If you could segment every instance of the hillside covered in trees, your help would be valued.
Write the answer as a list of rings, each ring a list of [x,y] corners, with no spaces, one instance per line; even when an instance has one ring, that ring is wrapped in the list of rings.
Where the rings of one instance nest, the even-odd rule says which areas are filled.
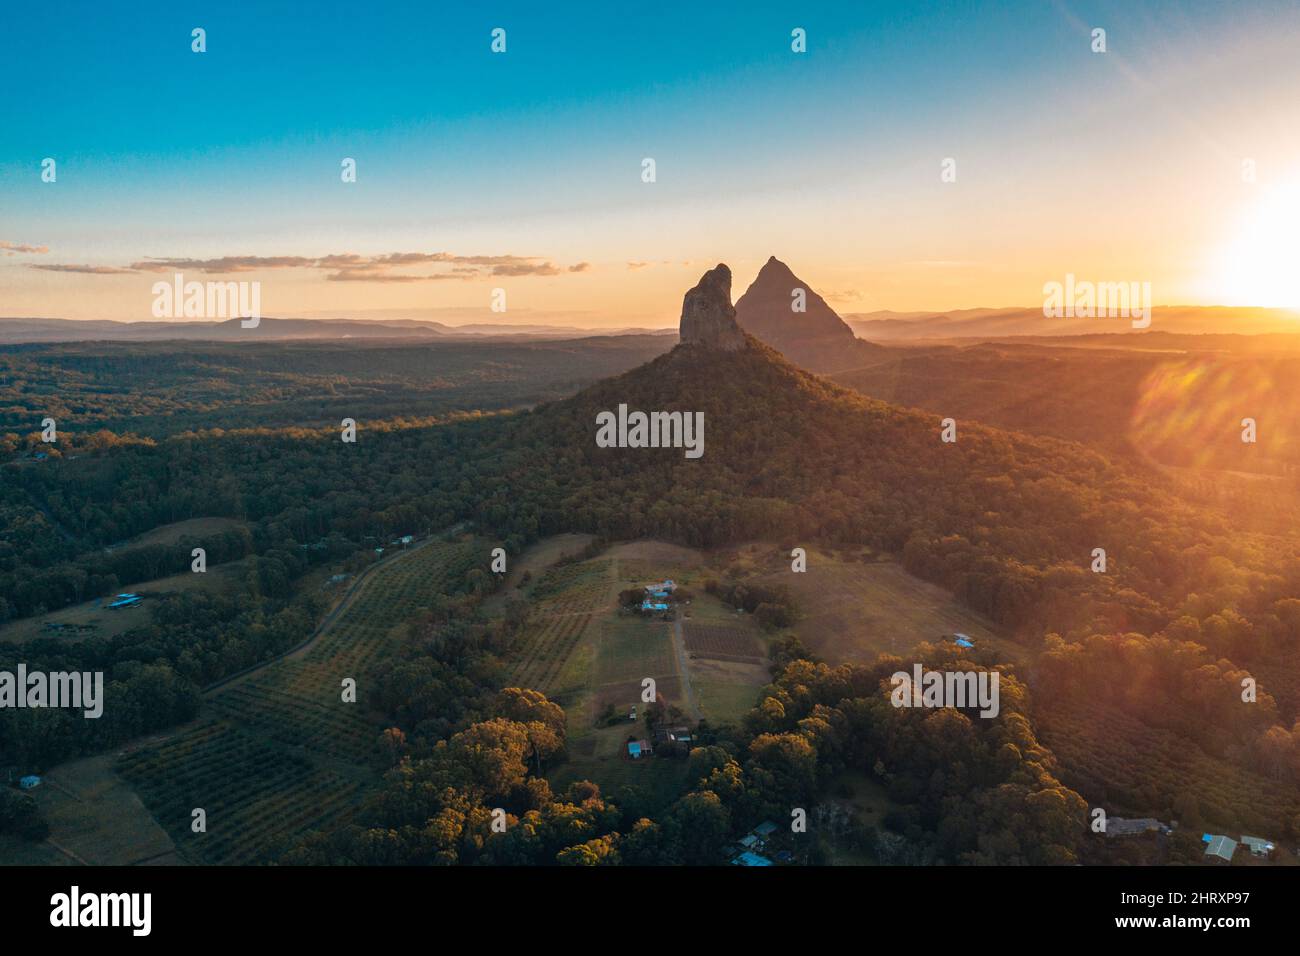
[[[1243,530],[1230,514],[1189,501],[1155,470],[1081,445],[956,421],[956,441],[942,441],[940,417],[875,401],[800,370],[747,336],[739,349],[689,341],[637,368],[526,412],[432,420],[358,420],[358,442],[342,443],[335,428],[223,428],[143,440],[115,434],[64,460],[3,465],[4,548],[0,555],[7,614],[26,615],[110,591],[141,571],[107,562],[90,547],[194,516],[237,517],[253,530],[214,543],[224,557],[250,558],[241,594],[229,604],[187,596],[156,607],[151,625],[113,640],[0,646],[0,664],[102,667],[119,695],[140,694],[134,722],[101,738],[64,727],[35,747],[32,727],[0,714],[0,744],[46,761],[94,750],[193,714],[195,687],[291,646],[318,613],[291,585],[315,562],[366,553],[369,539],[468,522],[515,553],[542,536],[580,530],[606,541],[652,536],[704,548],[755,539],[867,546],[890,555],[1001,625],[1039,659],[1029,674],[997,660],[978,664],[1005,673],[999,718],[891,708],[880,682],[902,662],[889,659],[830,669],[796,649],[775,664],[774,680],[743,727],[723,729],[692,755],[686,791],[661,812],[583,784],[553,795],[537,769],[564,755],[562,710],[528,688],[503,688],[495,661],[510,642],[510,622],[482,619],[474,598],[431,613],[411,632],[408,658],[392,664],[386,786],[354,827],[306,842],[287,857],[302,862],[712,862],[736,829],[814,801],[843,768],[867,769],[887,779],[923,861],[1067,863],[1082,858],[1086,808],[1108,800],[1125,812],[1249,821],[1291,836],[1299,834],[1296,641],[1300,636],[1300,555],[1291,529]],[[704,455],[692,460],[679,448],[600,448],[595,440],[597,415],[619,408],[703,414]],[[1193,806],[1212,780],[1163,773],[1138,755],[1152,738],[1195,751],[1248,783]],[[1060,755],[1048,744],[1105,719],[1128,733]],[[497,806],[526,824],[497,837],[488,824]],[[931,667],[969,665],[934,647],[917,649]],[[1252,779],[1282,792],[1252,807]],[[1242,679],[1258,681],[1257,701],[1242,703]],[[1091,570],[1097,547],[1107,551],[1106,573]]]

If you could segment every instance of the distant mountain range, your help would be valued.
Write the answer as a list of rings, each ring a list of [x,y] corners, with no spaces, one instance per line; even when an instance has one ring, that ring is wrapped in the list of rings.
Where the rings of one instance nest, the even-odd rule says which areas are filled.
[[[244,329],[239,320],[182,322],[174,321],[150,321],[74,320],[54,318],[20,318],[0,318],[0,344],[94,341],[161,341],[166,340],[233,341],[371,339],[417,338],[428,339],[502,338],[524,336],[535,339],[566,339],[613,335],[676,335],[675,329],[591,329],[564,326],[475,324],[454,326],[432,321],[396,319],[382,321],[335,319],[262,318],[256,328]]]
[[[1161,332],[1185,334],[1231,333],[1248,334],[1300,332],[1300,310],[1215,306],[1153,306],[1150,325],[1145,329],[1134,329],[1130,318],[1046,318],[1041,307],[978,308],[939,312],[897,312],[883,311],[849,314],[844,319],[859,337],[873,341],[903,341],[923,339],[993,339],[1010,337],[1148,333]]]

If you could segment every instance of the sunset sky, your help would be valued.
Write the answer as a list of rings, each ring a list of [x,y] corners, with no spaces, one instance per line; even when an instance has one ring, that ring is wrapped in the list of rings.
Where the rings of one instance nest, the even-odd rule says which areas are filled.
[[[149,320],[152,284],[181,270],[187,278],[260,280],[263,314],[565,322],[593,326],[675,324],[684,290],[718,260],[731,264],[740,293],[770,254],[785,260],[841,313],[1040,304],[1043,284],[1069,274],[1099,282],[1150,281],[1156,304],[1300,305],[1300,16],[1296,4],[1033,2],[987,11],[968,3],[744,3],[745,18],[720,3],[464,4],[465,13],[435,3],[303,4],[141,3],[130,6],[8,3],[0,14],[0,59],[10,80],[0,117],[0,315]],[[492,288],[507,289],[509,312],[488,311]],[[192,28],[207,29],[207,53],[191,53]],[[507,30],[507,53],[490,52],[492,28]],[[1105,27],[1108,52],[1092,53],[1091,28]],[[344,157],[357,159],[357,183],[339,181]],[[790,51],[793,28],[807,30],[807,54]],[[41,182],[43,158],[57,160],[57,183]],[[641,182],[642,158],[656,160],[657,182]],[[956,159],[957,182],[940,182],[944,158]]]

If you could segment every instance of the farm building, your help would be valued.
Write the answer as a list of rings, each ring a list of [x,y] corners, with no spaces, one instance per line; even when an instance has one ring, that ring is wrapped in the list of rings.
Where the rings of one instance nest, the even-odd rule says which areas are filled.
[[[670,578],[660,583],[645,586],[645,590],[653,596],[658,597],[665,597],[672,593],[676,588],[675,584]]]
[[[960,633],[956,633],[953,635],[957,646],[965,648],[972,648],[975,646],[971,638],[967,635]]]
[[[633,740],[628,742],[627,747],[628,756],[632,759],[639,759],[644,756],[649,756],[653,754],[653,748],[650,742],[645,740]]]
[[[1155,831],[1161,834],[1169,834],[1173,828],[1153,818],[1145,818],[1129,819],[1113,817],[1106,822],[1106,837],[1139,835],[1151,831]]]
[[[746,850],[753,850],[759,847],[761,841],[759,837],[752,833],[743,837],[738,841],[739,845]]]
[[[656,730],[653,736],[656,743],[678,743],[689,744],[693,738],[690,728],[685,725],[677,725],[670,727],[661,727]]]
[[[758,854],[748,851],[742,853],[732,860],[732,865],[757,867],[772,866],[772,861]]]
[[[757,836],[762,840],[767,841],[778,828],[777,824],[766,820],[765,822],[754,828],[751,832]]]
[[[1216,835],[1205,833],[1202,838],[1206,845],[1204,856],[1209,861],[1231,862],[1233,856],[1238,845],[1237,841],[1233,840],[1225,835]]]
[[[41,782],[41,778],[36,775],[28,775],[20,778],[19,783],[19,787],[25,790],[29,790],[39,786]]]
[[[640,606],[641,612],[656,613],[666,612],[671,608],[667,603],[650,601],[650,599],[645,599]]]
[[[1275,848],[1275,844],[1262,838],[1251,836],[1243,835],[1240,842],[1248,847],[1252,855],[1259,857],[1269,857]]]
[[[138,606],[143,600],[139,595],[128,593],[117,594],[117,599],[108,605],[108,609],[119,609]]]

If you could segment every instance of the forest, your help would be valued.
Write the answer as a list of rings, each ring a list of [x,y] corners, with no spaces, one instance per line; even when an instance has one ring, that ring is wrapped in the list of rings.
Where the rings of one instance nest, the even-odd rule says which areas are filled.
[[[1291,838],[1300,835],[1294,788],[1300,780],[1300,677],[1293,662],[1300,626],[1300,552],[1289,527],[1243,527],[1229,511],[1192,499],[1158,469],[1078,443],[958,421],[956,443],[941,442],[939,415],[890,405],[806,374],[755,342],[735,353],[682,346],[631,371],[526,410],[358,420],[357,443],[342,443],[335,425],[269,427],[237,423],[158,436],[67,426],[78,455],[32,463],[19,444],[2,467],[0,585],[8,615],[24,616],[110,592],[145,571],[143,554],[106,560],[97,549],[169,522],[203,516],[241,519],[251,530],[207,542],[222,559],[246,562],[239,594],[227,599],[183,595],[156,604],[150,625],[107,642],[0,644],[0,662],[105,668],[119,717],[87,732],[50,720],[38,730],[0,714],[0,748],[41,765],[192,716],[198,687],[291,646],[320,612],[293,584],[315,562],[366,554],[373,539],[467,523],[516,554],[541,536],[583,530],[606,542],[651,536],[705,548],[756,539],[862,545],[896,556],[911,573],[943,586],[1042,656],[1032,682],[1002,663],[1002,709],[991,722],[958,712],[893,710],[879,690],[896,659],[828,669],[797,649],[774,662],[773,681],[742,726],[718,728],[691,754],[687,789],[667,808],[581,784],[555,795],[538,769],[564,757],[564,711],[532,689],[501,686],[497,661],[510,642],[510,622],[479,616],[475,587],[451,596],[410,628],[407,654],[387,665],[381,697],[391,725],[375,749],[388,768],[382,789],[352,826],[306,840],[286,855],[287,862],[712,863],[737,832],[815,800],[844,768],[871,769],[907,809],[894,821],[924,861],[1070,864],[1083,858],[1086,808],[1107,797],[1129,812],[1253,820]],[[1240,773],[1278,782],[1293,795],[1261,803],[1239,789],[1208,807],[1188,807],[1180,780],[1148,765],[1107,770],[1061,759],[1046,742],[1103,716],[1126,720],[1137,741],[1160,732]],[[669,450],[597,448],[596,414],[622,404],[705,414],[708,453],[695,462]],[[920,647],[930,666],[956,665],[943,649]],[[499,807],[516,823],[497,835],[490,824]],[[1244,678],[1258,683],[1257,699],[1241,703]],[[1106,572],[1093,570],[1095,548],[1106,550]],[[154,573],[174,567],[158,556]]]

